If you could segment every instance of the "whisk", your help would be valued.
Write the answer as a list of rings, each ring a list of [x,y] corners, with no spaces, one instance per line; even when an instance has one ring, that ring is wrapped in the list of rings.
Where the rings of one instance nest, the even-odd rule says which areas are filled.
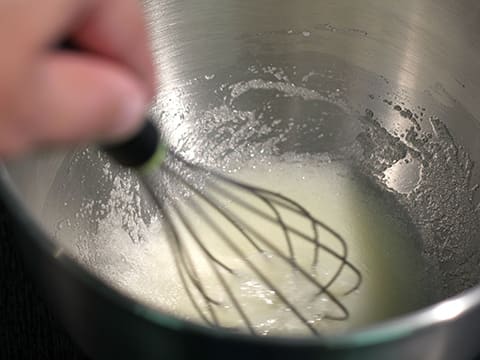
[[[151,119],[147,119],[145,125],[137,135],[124,143],[103,147],[120,165],[134,169],[160,215],[167,232],[170,245],[181,283],[195,311],[206,324],[216,327],[224,327],[217,313],[224,305],[225,301],[219,300],[202,278],[198,263],[198,256],[207,265],[233,310],[250,333],[258,334],[251,316],[239,297],[239,290],[235,289],[229,277],[241,276],[235,265],[229,263],[230,257],[223,258],[217,254],[217,246],[225,247],[262,286],[268,290],[269,295],[314,335],[320,333],[309,313],[276,282],[265,269],[265,265],[253,254],[269,254],[282,264],[282,271],[291,272],[300,284],[307,284],[314,289],[311,301],[323,297],[333,304],[335,309],[332,313],[322,314],[322,318],[339,321],[348,319],[350,314],[340,298],[357,290],[362,282],[362,274],[348,259],[348,248],[346,242],[339,233],[318,219],[299,203],[279,193],[236,180],[219,172],[185,160],[181,155],[169,149],[159,136],[159,132]],[[323,253],[335,260],[335,269],[327,269],[329,273],[327,280],[321,282],[313,270],[321,266]],[[351,284],[338,295],[332,289],[344,272],[350,272],[354,279]],[[311,248],[311,261],[307,267],[297,256],[296,245],[299,241]],[[339,246],[329,246],[321,240],[322,233],[334,239]],[[186,242],[193,242],[198,250],[194,253],[188,249]],[[175,183],[179,191],[169,191],[170,183]],[[295,224],[301,224],[300,228],[291,223],[295,217]],[[212,245],[211,237],[218,239]]]

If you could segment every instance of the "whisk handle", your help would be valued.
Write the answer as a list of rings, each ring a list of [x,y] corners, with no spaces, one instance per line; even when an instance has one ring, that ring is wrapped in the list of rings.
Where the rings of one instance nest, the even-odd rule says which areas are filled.
[[[157,128],[151,119],[147,118],[142,128],[134,135],[130,138],[122,142],[114,144],[104,145],[101,148],[120,164],[127,167],[136,168],[141,168],[151,161],[157,153],[160,146],[159,133]]]
[[[138,168],[155,166],[156,162],[161,163],[165,155],[166,151],[165,145],[160,142],[159,132],[152,119],[147,118],[142,128],[130,138],[120,143],[110,144],[101,146],[102,149],[121,165],[132,168]],[[57,45],[59,49],[77,52],[82,50],[73,42],[69,39],[65,39]]]

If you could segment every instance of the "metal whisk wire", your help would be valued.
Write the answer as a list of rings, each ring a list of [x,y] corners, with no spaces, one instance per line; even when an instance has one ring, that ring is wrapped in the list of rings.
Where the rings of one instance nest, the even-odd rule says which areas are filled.
[[[201,202],[227,222],[259,253],[271,252],[287,264],[299,275],[318,290],[313,298],[325,295],[339,310],[340,314],[326,314],[324,318],[335,320],[346,320],[349,316],[349,311],[330,289],[344,271],[349,270],[356,276],[356,282],[342,295],[347,295],[358,289],[362,280],[361,272],[348,260],[348,248],[342,236],[308,212],[304,207],[283,195],[234,180],[218,172],[187,161],[181,156],[169,150],[167,155],[171,160],[164,163],[159,170],[164,176],[180,184],[192,194],[179,203],[167,190],[162,197],[157,194],[155,184],[151,184],[151,177],[142,177],[145,187],[158,207],[171,238],[171,248],[182,284],[195,310],[207,325],[221,327],[216,308],[223,303],[210,296],[196,268],[195,263],[180,234],[180,228],[184,229],[199,247],[209,266],[241,320],[252,334],[257,334],[252,321],[248,316],[247,311],[236,297],[224,274],[236,275],[234,269],[213,254],[195,230],[195,226],[182,209],[183,206],[189,207],[246,265],[265,286],[273,291],[275,295],[311,333],[317,335],[318,331],[298,306],[293,303],[246,254],[217,223],[198,203]],[[320,283],[318,279],[298,264],[292,240],[292,235],[314,246],[314,254],[311,266],[314,268],[318,266],[320,251],[324,251],[339,261],[339,265],[325,284]],[[287,248],[286,253],[264,235],[219,202],[217,197],[228,200],[258,217],[279,227]],[[307,234],[289,225],[282,215],[282,211],[293,212],[309,222],[312,234]],[[319,228],[336,238],[341,248],[340,252],[336,251],[320,241]],[[237,191],[246,192],[261,201],[272,213],[260,209],[239,196]],[[176,168],[180,166],[205,180],[202,187],[192,182]]]
[[[212,177],[255,194],[265,202],[275,212],[275,218],[254,207],[249,203],[223,189],[216,184],[210,181],[209,187],[217,191],[225,197],[239,204],[246,209],[275,224],[279,223],[283,230],[284,234],[292,260],[295,258],[289,234],[290,232],[315,245],[315,252],[312,266],[316,266],[318,261],[318,254],[320,248],[342,262],[339,267],[331,279],[324,287],[327,289],[334,283],[346,266],[357,275],[357,280],[354,284],[344,295],[347,295],[358,289],[362,280],[362,276],[360,272],[348,259],[348,249],[347,244],[343,237],[335,230],[323,222],[313,217],[302,205],[283,195],[269,190],[253,186],[233,179],[215,171],[189,162],[185,160],[179,155],[171,152],[171,156],[176,160],[189,168],[203,173],[212,178]],[[285,224],[274,204],[294,212],[303,216],[311,222],[313,233],[312,238],[300,231]],[[317,225],[337,239],[341,246],[342,250],[342,254],[338,254],[336,251],[321,243],[319,237]],[[185,181],[180,175],[176,174],[175,177],[185,183]],[[262,251],[259,247],[255,245],[257,250]],[[251,243],[255,244],[253,240],[249,239]],[[167,171],[173,171],[168,168]],[[196,190],[201,193],[199,189]]]

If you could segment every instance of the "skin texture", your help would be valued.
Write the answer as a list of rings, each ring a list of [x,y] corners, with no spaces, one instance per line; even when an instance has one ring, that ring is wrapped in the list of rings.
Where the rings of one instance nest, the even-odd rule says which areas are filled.
[[[0,158],[8,158],[40,147],[92,142],[114,142],[126,138],[141,126],[143,117],[155,90],[153,62],[145,26],[141,2],[136,0],[0,0],[0,43],[3,47],[0,56]],[[67,39],[82,51],[61,50],[58,45]]]

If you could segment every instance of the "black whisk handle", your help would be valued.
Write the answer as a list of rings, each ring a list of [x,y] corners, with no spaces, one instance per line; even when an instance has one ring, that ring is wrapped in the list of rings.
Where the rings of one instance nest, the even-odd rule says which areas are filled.
[[[115,144],[103,145],[102,149],[122,165],[127,167],[138,168],[143,166],[156,154],[159,144],[159,132],[152,120],[147,118],[142,128],[133,136],[125,141]]]

